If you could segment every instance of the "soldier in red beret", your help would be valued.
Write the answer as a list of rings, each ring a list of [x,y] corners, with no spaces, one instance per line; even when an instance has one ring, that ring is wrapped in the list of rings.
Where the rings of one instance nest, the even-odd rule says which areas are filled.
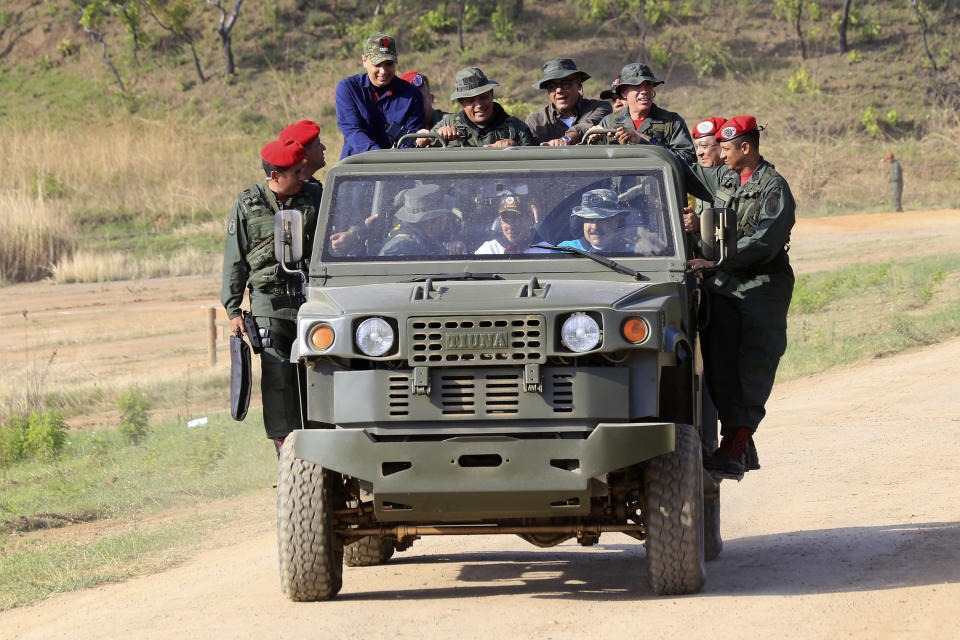
[[[306,181],[307,154],[303,145],[294,138],[298,133],[313,128],[298,122],[292,135],[268,143],[261,150],[261,163],[266,176],[264,183],[251,186],[241,192],[233,206],[228,222],[225,246],[221,292],[221,299],[231,323],[231,331],[246,333],[241,311],[245,291],[249,290],[250,312],[256,321],[263,344],[260,359],[264,425],[267,437],[273,439],[278,452],[279,445],[291,430],[300,427],[299,392],[296,366],[289,363],[290,349],[296,333],[295,321],[300,300],[290,294],[285,280],[280,277],[273,247],[273,216],[278,210],[293,209],[300,211],[304,220],[304,256],[311,255],[321,193],[320,185]]]
[[[706,167],[715,167],[723,164],[720,158],[719,144],[715,139],[717,132],[726,119],[722,117],[711,117],[700,121],[693,127],[692,134],[697,160],[700,165]],[[689,196],[693,201],[689,207],[685,208],[684,221],[685,230],[690,233],[700,232],[699,218],[704,208],[710,207],[711,203]]]
[[[411,71],[398,76],[403,80],[420,89],[423,98],[423,102],[425,119],[425,128],[418,132],[425,132],[429,130],[446,115],[444,111],[434,108],[435,96],[430,89],[429,79],[426,75],[418,71]]]
[[[315,178],[314,174],[326,165],[324,152],[326,148],[319,138],[320,128],[315,122],[308,120],[303,120],[283,128],[278,137],[279,140],[294,140],[304,147],[306,161],[303,170],[307,182],[311,182],[322,188],[320,181]]]
[[[690,267],[703,267],[703,283],[709,306],[709,321],[701,332],[706,381],[720,418],[722,440],[716,452],[703,458],[706,469],[736,474],[758,467],[752,437],[765,413],[764,405],[772,389],[779,360],[786,349],[786,319],[794,284],[794,276],[787,254],[791,232],[795,219],[795,202],[786,180],[759,153],[760,130],[754,116],[740,115],[725,121],[715,133],[724,166],[708,167],[693,162],[689,166],[687,183],[693,195],[717,207],[733,208],[737,219],[737,254],[719,264],[698,258],[687,262]]]

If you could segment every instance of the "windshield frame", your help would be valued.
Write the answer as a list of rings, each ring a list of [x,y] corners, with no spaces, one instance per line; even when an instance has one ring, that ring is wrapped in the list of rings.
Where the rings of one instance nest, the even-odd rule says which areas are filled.
[[[683,271],[687,250],[682,218],[679,168],[670,152],[646,145],[636,145],[631,148],[590,147],[524,148],[501,150],[401,150],[368,152],[347,159],[327,173],[317,231],[326,230],[329,209],[340,179],[350,177],[404,177],[417,176],[446,178],[455,173],[488,173],[506,175],[521,182],[528,176],[557,172],[571,172],[621,174],[658,173],[664,190],[662,205],[666,211],[668,238],[673,255],[643,256],[610,254],[616,261],[640,272]],[[458,259],[327,261],[321,259],[325,233],[319,233],[313,249],[310,272],[311,282],[326,283],[327,279],[343,276],[374,277],[390,280],[400,280],[440,273],[473,272],[492,272],[508,276],[534,273],[579,278],[605,274],[625,279],[629,276],[612,272],[607,267],[568,253],[500,257],[465,255]]]

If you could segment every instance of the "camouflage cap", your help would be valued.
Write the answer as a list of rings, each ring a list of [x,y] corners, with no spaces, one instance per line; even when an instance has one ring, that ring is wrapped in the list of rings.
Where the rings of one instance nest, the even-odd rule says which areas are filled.
[[[396,213],[397,219],[405,222],[418,223],[441,215],[453,213],[449,207],[444,207],[445,199],[437,184],[422,184],[405,190],[401,193],[404,204]]]
[[[392,36],[381,33],[377,33],[367,38],[364,45],[363,54],[373,65],[378,65],[387,60],[391,60],[396,63],[398,59],[395,40]]]
[[[620,82],[618,89],[624,86],[636,86],[641,84],[646,81],[652,82],[655,85],[663,84],[663,81],[655,77],[650,67],[644,63],[638,62],[626,64],[622,69],[620,75]]]
[[[558,58],[547,61],[543,66],[544,77],[532,85],[536,89],[544,89],[543,85],[552,80],[557,80],[574,76],[581,81],[589,79],[591,76],[585,72],[577,69],[575,62],[571,59],[567,58]]]
[[[619,205],[617,194],[613,191],[609,189],[596,189],[585,192],[582,196],[581,205],[574,207],[571,215],[587,219],[603,219],[612,217],[627,212]]]
[[[455,89],[451,95],[449,100],[454,101],[460,98],[464,98],[476,96],[492,90],[494,86],[499,86],[497,82],[488,79],[482,70],[477,67],[468,67],[457,72],[455,78]]]

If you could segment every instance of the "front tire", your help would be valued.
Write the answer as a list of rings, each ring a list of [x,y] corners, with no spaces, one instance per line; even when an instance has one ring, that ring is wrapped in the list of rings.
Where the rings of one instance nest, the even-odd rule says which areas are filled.
[[[332,510],[343,504],[342,475],[294,457],[293,448],[296,437],[295,432],[285,440],[280,453],[278,481],[278,546],[282,590],[292,601],[317,601],[332,599],[342,587],[343,552],[342,540],[333,533]]]
[[[675,595],[697,593],[705,583],[704,546],[704,510],[701,447],[698,435],[694,427],[684,424],[676,424],[675,451],[659,456],[644,463],[646,541],[648,573],[651,588],[657,595]]]

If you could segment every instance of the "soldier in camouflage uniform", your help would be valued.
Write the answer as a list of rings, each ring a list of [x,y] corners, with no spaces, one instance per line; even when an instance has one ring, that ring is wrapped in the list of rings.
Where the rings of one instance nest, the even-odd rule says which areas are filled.
[[[455,79],[455,88],[449,100],[458,102],[463,108],[458,114],[447,114],[431,129],[445,140],[448,146],[487,147],[529,146],[534,144],[533,134],[523,121],[506,113],[504,109],[493,100],[493,88],[499,84],[487,78],[480,68],[470,67],[457,72]],[[425,147],[432,142],[428,139],[419,139],[416,145]]]
[[[903,185],[902,169],[900,164],[895,158],[893,152],[888,152],[884,160],[890,164],[890,169],[889,178],[891,194],[891,200],[893,207],[896,212],[902,212],[903,210],[901,201]]]
[[[261,156],[267,179],[264,184],[252,185],[239,194],[229,217],[224,254],[221,299],[231,322],[231,331],[246,333],[240,311],[245,289],[249,289],[250,309],[260,329],[264,347],[260,355],[264,427],[268,437],[274,440],[277,450],[288,433],[301,425],[297,368],[289,362],[290,350],[296,334],[296,318],[299,300],[291,295],[286,282],[278,273],[279,265],[274,255],[274,214],[281,209],[297,209],[304,218],[304,256],[311,254],[321,194],[319,186],[304,181],[305,150],[296,140],[275,140],[262,148]]]
[[[737,254],[713,271],[714,263],[699,258],[688,261],[689,267],[705,267],[704,284],[708,293],[708,318],[702,331],[704,366],[710,394],[717,407],[721,424],[722,441],[716,452],[704,458],[705,468],[732,473],[741,473],[757,466],[747,464],[746,453],[756,429],[765,414],[764,405],[772,389],[779,360],[786,348],[786,319],[794,284],[794,277],[787,253],[791,230],[795,221],[795,202],[787,182],[759,153],[759,129],[753,116],[738,116],[725,122],[716,136],[725,166],[704,167],[694,163],[689,165],[687,183],[694,195],[719,207],[733,208],[737,218]]]
[[[422,184],[406,190],[400,194],[404,203],[396,213],[396,218],[401,222],[390,234],[389,238],[379,252],[380,256],[413,256],[426,258],[464,252],[463,242],[452,241],[455,230],[459,228],[460,220],[445,200],[439,186],[434,184]]]
[[[626,107],[604,117],[598,127],[617,131],[612,136],[621,144],[655,144],[664,146],[672,152],[685,164],[695,161],[696,157],[692,140],[686,124],[678,114],[660,108],[653,101],[656,96],[655,87],[664,82],[654,76],[650,67],[643,63],[636,62],[628,64],[622,68],[617,93],[627,102]]]

